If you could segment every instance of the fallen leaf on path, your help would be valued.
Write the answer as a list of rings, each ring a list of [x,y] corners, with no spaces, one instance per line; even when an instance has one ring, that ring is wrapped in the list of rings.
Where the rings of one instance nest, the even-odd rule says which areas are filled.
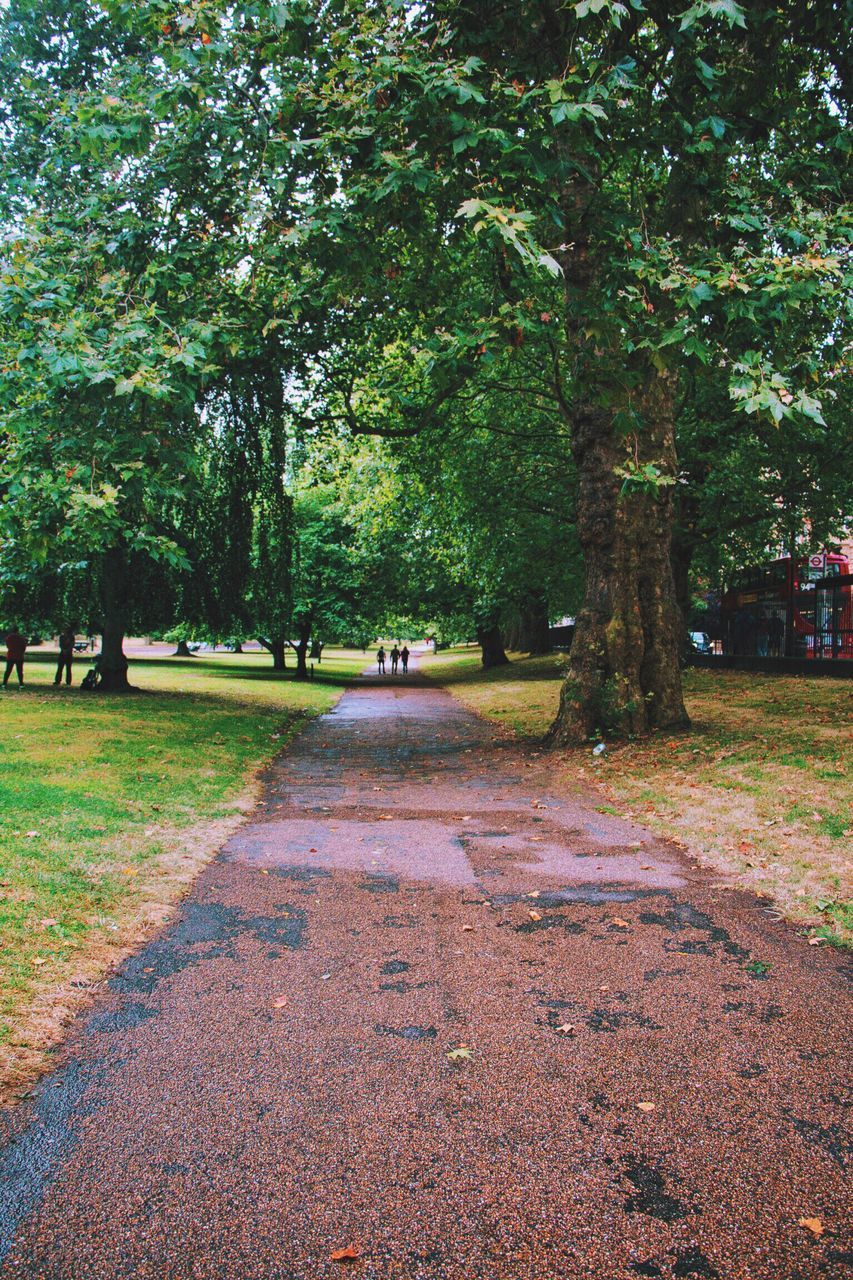
[[[809,946],[817,946],[821,945],[825,940],[821,937],[813,937],[809,939]]]
[[[338,1262],[344,1262],[355,1261],[362,1257],[362,1251],[357,1245],[349,1245],[344,1248],[332,1251],[331,1256],[331,1260]]]
[[[446,1056],[449,1060],[453,1062],[465,1060],[469,1060],[473,1057],[471,1051],[467,1046],[463,1045],[448,1052]]]
[[[629,928],[629,922],[626,921],[618,917],[613,917],[615,918],[611,918],[610,923],[614,926],[618,928]]]
[[[566,1023],[555,1028],[558,1033],[566,1035],[572,1035],[575,1029],[573,1024]]]
[[[800,1218],[798,1221],[798,1226],[805,1228],[816,1237],[820,1237],[824,1232],[824,1227],[820,1218]]]
[[[534,910],[530,910],[528,914],[531,920],[535,921],[539,921],[543,918],[540,913]]]
[[[474,931],[474,926],[470,924],[464,924],[462,927],[462,931]]]
[[[641,864],[640,869],[643,870],[649,870],[653,869],[652,865],[650,864]]]
[[[638,849],[642,848],[642,842],[631,842],[627,847],[631,849]]]
[[[638,1109],[645,1113],[646,1113],[656,1110],[656,1104],[650,1101],[641,1101],[636,1104],[637,1109]]]
[[[272,1007],[275,1009],[280,1009],[286,1006],[288,1002],[288,997],[284,996],[281,996],[274,1001]]]
[[[600,991],[606,991],[610,989],[610,988],[609,984],[602,984],[599,988]]]

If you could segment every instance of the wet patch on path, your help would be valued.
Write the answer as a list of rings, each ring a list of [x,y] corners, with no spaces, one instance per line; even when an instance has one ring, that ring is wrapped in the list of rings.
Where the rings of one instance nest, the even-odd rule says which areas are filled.
[[[73,1057],[13,1119],[0,1154],[1,1280],[198,1276],[247,1280],[328,1280],[343,1273],[332,1253],[357,1242],[363,1280],[632,1280],[642,1275],[669,1280],[837,1280],[851,1254],[846,1230],[844,1052],[849,1000],[837,958],[808,949],[741,895],[729,895],[637,824],[596,812],[599,796],[554,791],[547,758],[514,747],[437,689],[388,682],[348,692],[334,712],[309,724],[267,774],[264,801],[196,884],[174,923],[124,966],[72,1043]],[[818,1240],[798,1226],[799,1217],[820,1217],[826,1231]]]

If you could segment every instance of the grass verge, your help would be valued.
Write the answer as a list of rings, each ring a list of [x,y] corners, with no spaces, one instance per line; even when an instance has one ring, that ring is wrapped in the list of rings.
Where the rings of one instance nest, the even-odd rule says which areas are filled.
[[[845,681],[830,679],[689,670],[684,673],[686,703],[693,722],[692,731],[609,745],[604,756],[593,757],[590,746],[554,751],[554,766],[562,777],[598,785],[602,811],[638,818],[652,829],[686,845],[703,864],[717,869],[731,882],[772,899],[781,914],[808,927],[811,937],[835,945],[853,946],[853,904],[851,900],[853,813],[849,772],[853,691]],[[556,714],[565,658],[517,658],[508,666],[483,672],[478,651],[465,647],[421,661],[421,668],[482,716],[502,724],[520,738],[541,739]]]
[[[55,659],[40,655],[27,659],[25,688],[0,690],[0,1096],[13,1098],[45,1063],[45,1053],[61,1038],[63,1026],[87,999],[106,971],[168,915],[171,905],[240,820],[253,801],[252,778],[308,719],[334,705],[348,677],[363,669],[366,659],[359,652],[326,650],[318,679],[304,683],[271,673],[269,656],[219,654],[185,660],[166,658],[132,660],[131,680],[142,691],[132,695],[103,695],[52,686]]]

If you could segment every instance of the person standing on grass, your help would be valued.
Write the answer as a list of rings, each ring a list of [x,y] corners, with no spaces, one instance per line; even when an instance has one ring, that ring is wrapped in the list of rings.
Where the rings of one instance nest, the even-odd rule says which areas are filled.
[[[385,674],[385,662],[386,654],[383,646],[381,646],[377,652],[377,656],[378,674]]]
[[[63,669],[65,672],[65,683],[69,686],[72,682],[72,665],[75,641],[75,633],[67,628],[59,637],[59,656],[54,685],[58,687],[61,683]]]
[[[12,669],[15,668],[18,676],[19,687],[23,687],[23,669],[24,655],[27,645],[27,640],[20,632],[17,627],[13,627],[11,631],[5,636],[5,642],[7,647],[5,675],[3,681],[3,688],[7,686]]]
[[[395,644],[390,653],[391,663],[391,674],[397,674],[398,665],[400,656],[400,652],[396,644]]]
[[[400,653],[400,659],[402,667],[402,671],[404,675],[407,674],[410,651],[405,643]]]

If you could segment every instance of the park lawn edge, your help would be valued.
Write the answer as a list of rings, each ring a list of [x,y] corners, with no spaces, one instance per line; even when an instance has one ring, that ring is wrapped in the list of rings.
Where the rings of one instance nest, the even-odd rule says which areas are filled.
[[[738,724],[737,707],[756,689],[794,690],[805,702],[810,694],[821,711],[844,696],[844,681],[787,676],[758,677],[746,672],[725,673],[726,692],[708,720],[708,697],[699,695],[714,673],[685,672],[688,709],[700,712],[691,730],[665,731],[631,742],[608,742],[602,755],[593,755],[593,742],[575,747],[547,747],[543,741],[557,710],[559,669],[565,667],[565,654],[536,658],[513,654],[509,665],[483,671],[476,648],[461,646],[423,659],[419,669],[489,724],[551,756],[557,785],[588,788],[596,810],[630,818],[672,842],[701,867],[714,871],[727,887],[748,892],[767,902],[767,910],[797,927],[808,943],[853,949],[853,909],[850,861],[845,862],[842,840],[853,835],[849,785],[844,760],[843,715],[833,735],[813,724],[802,727],[806,736],[817,737],[815,758],[786,753],[795,762],[775,765],[773,794],[761,774],[769,740],[759,732],[758,708],[752,709],[752,731]],[[829,804],[801,794],[802,778],[812,779],[822,762],[828,791],[839,791]],[[691,759],[701,759],[706,777],[698,779]],[[835,762],[818,759],[822,749],[839,754]],[[542,701],[546,678],[554,683],[552,694]]]
[[[258,763],[240,794],[228,798],[236,813],[187,828],[162,824],[151,839],[167,847],[163,853],[146,861],[146,871],[114,915],[115,934],[104,934],[87,944],[82,953],[56,966],[55,970],[33,981],[29,998],[19,1015],[6,1019],[13,1033],[9,1043],[0,1045],[0,1107],[9,1107],[28,1095],[38,1078],[53,1067],[55,1051],[61,1047],[75,1019],[88,1008],[126,958],[145,946],[154,934],[171,920],[200,872],[208,865],[253,809],[261,791],[261,773],[277,753]]]
[[[283,703],[273,714],[267,735],[249,764],[207,805],[210,815],[207,819],[191,818],[188,822],[158,821],[142,830],[122,830],[123,859],[134,866],[127,893],[110,909],[110,928],[95,931],[73,952],[31,973],[18,1007],[2,1018],[9,1034],[0,1044],[0,1107],[9,1108],[29,1094],[40,1076],[52,1069],[74,1020],[88,1009],[126,958],[140,949],[171,920],[200,872],[210,863],[256,805],[263,789],[263,773],[308,722],[332,709],[344,694],[351,671],[335,676],[341,685],[330,693],[323,705],[292,707]],[[146,692],[104,696],[132,707]],[[307,693],[306,684],[285,679],[284,686]]]

